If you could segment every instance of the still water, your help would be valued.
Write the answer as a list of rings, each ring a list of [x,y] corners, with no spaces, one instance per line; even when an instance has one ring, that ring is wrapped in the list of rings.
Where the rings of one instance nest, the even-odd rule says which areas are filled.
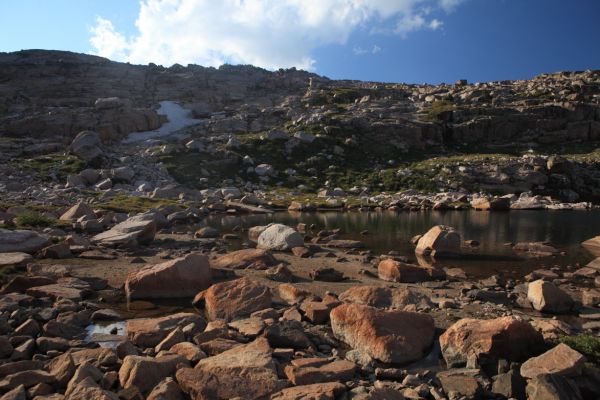
[[[279,212],[268,215],[216,215],[208,217],[202,224],[216,227],[223,233],[231,232],[236,227],[246,228],[276,222],[294,226],[299,223],[316,226],[314,233],[322,229],[341,229],[341,238],[361,240],[375,254],[384,254],[393,250],[414,260],[414,246],[409,242],[413,236],[424,233],[433,226],[440,224],[451,226],[461,233],[463,240],[472,239],[481,243],[477,249],[468,251],[466,256],[456,260],[441,261],[442,266],[458,266],[475,275],[488,275],[500,271],[521,275],[537,268],[588,263],[594,256],[580,246],[580,242],[600,234],[600,210],[584,211],[532,211],[486,212],[472,211],[374,212],[323,212],[313,213]],[[565,252],[564,256],[537,259],[525,258],[513,252],[507,243],[530,242],[537,241],[548,242]],[[239,247],[244,239],[238,243],[234,243],[232,247]],[[367,235],[361,235],[366,229]]]

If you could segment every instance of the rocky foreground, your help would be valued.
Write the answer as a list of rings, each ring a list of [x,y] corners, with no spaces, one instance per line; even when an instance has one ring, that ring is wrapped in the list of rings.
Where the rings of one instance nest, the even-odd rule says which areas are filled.
[[[340,239],[337,233],[300,225],[294,228],[279,224],[252,227],[247,234],[256,247],[230,252],[218,231],[205,227],[196,232],[171,234],[177,222],[168,206],[129,217],[77,203],[61,214],[62,228],[0,230],[0,264],[14,269],[6,272],[0,296],[0,389],[3,399],[336,399],[597,399],[600,395],[599,345],[600,287],[600,258],[582,267],[537,270],[524,278],[512,279],[497,275],[477,282],[457,268],[437,268],[435,258],[461,257],[465,247],[478,245],[450,227],[438,226],[413,239],[418,264],[395,254],[375,256],[358,241]],[[560,251],[545,243],[517,243],[514,252],[542,258],[557,256]],[[596,236],[582,245],[594,253],[600,249],[600,239]],[[117,322],[105,333],[92,333],[100,326]],[[82,228],[85,224],[99,227],[94,234]],[[164,302],[175,301],[184,306],[156,306]]]

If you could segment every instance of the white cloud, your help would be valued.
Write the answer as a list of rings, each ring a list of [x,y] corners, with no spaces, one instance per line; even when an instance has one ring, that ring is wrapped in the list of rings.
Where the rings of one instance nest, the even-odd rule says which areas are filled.
[[[368,54],[376,54],[381,52],[382,48],[381,47],[377,45],[373,45],[371,49],[365,49],[359,46],[353,48],[353,53],[358,56]]]
[[[90,42],[95,54],[117,60],[143,64],[151,62],[168,66],[177,63],[184,64],[193,63],[208,66],[218,66],[224,63],[251,64],[271,69],[294,66],[312,71],[315,67],[313,52],[318,47],[334,44],[346,44],[351,34],[358,30],[391,33],[406,37],[408,33],[421,29],[437,29],[442,26],[442,21],[428,17],[432,9],[449,10],[463,0],[218,0],[141,0],[139,16],[136,21],[137,33],[128,39],[115,30],[111,22],[99,16],[91,32]],[[376,46],[366,52],[377,53],[381,49]],[[363,49],[355,48],[354,53],[359,53]],[[395,25],[393,29],[385,28],[391,24]]]
[[[433,30],[435,30],[439,29],[443,26],[443,22],[437,19],[434,19],[429,22],[428,27]]]
[[[125,37],[116,31],[111,21],[98,17],[97,17],[95,26],[90,29],[92,36],[89,41],[95,49],[102,50],[100,55],[119,60],[125,59],[130,46]]]
[[[439,5],[447,12],[453,11],[456,7],[465,1],[466,0],[440,0]]]

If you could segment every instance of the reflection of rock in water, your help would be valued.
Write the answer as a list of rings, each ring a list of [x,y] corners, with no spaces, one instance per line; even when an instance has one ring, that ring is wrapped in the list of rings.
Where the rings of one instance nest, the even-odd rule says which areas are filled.
[[[126,338],[125,321],[117,321],[119,322],[105,323],[98,323],[92,324],[86,327],[86,336],[85,341],[98,343],[102,347],[114,348],[122,341]]]

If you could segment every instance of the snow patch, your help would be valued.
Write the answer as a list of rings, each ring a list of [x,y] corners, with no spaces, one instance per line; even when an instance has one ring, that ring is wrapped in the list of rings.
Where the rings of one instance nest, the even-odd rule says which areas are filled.
[[[152,131],[137,132],[131,133],[123,141],[123,143],[130,143],[142,141],[149,139],[153,139],[167,136],[183,128],[201,123],[204,121],[192,118],[190,110],[186,109],[173,101],[160,101],[160,107],[157,112],[160,115],[165,115],[169,121],[162,125],[159,129]]]

